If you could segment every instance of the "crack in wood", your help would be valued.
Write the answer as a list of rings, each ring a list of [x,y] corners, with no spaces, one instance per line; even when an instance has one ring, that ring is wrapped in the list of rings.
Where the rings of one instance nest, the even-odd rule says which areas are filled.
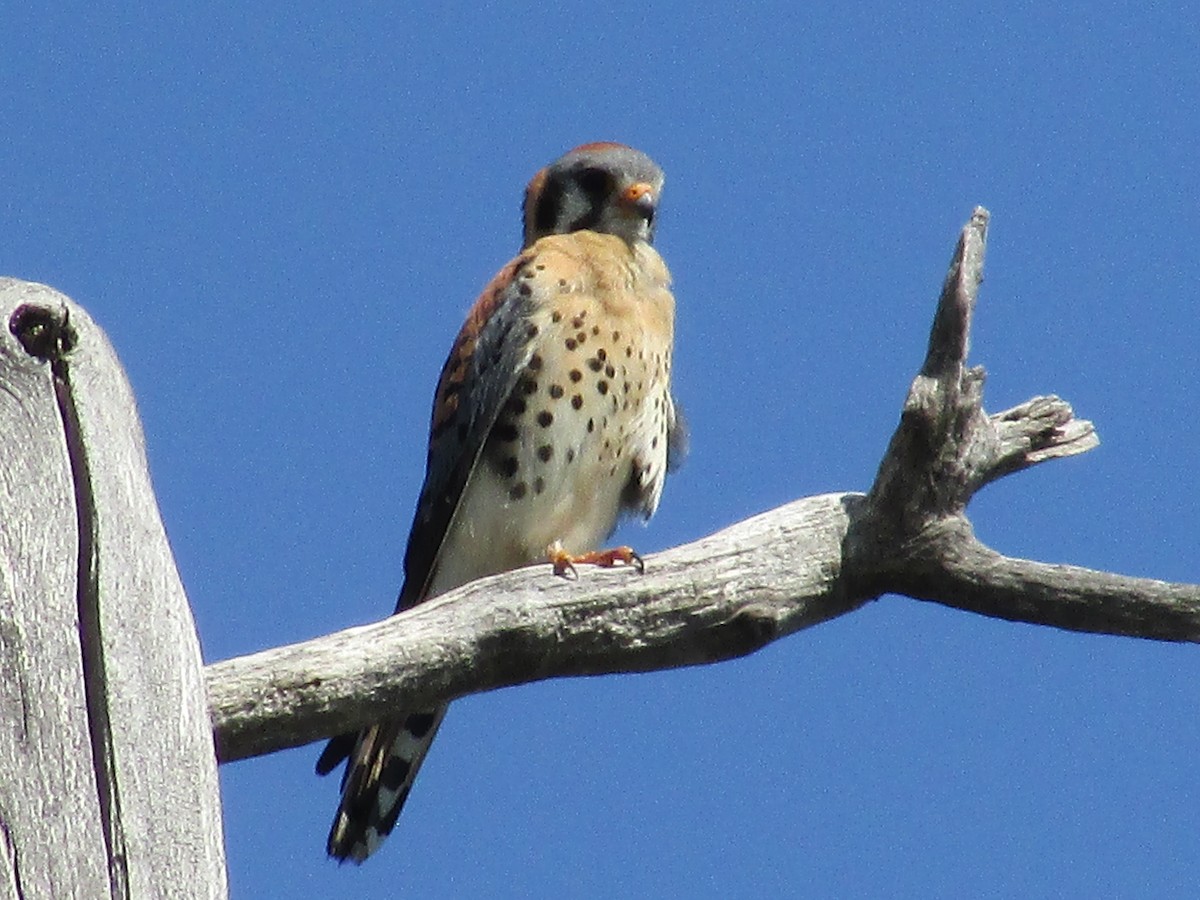
[[[108,682],[100,620],[99,558],[93,479],[72,386],[69,357],[78,340],[65,307],[55,308],[30,304],[17,308],[10,319],[10,329],[29,355],[49,363],[74,486],[77,535],[76,585],[81,659],[93,765],[103,834],[106,847],[111,896],[121,898],[129,897],[127,853],[122,825],[119,784],[116,775],[107,690]]]

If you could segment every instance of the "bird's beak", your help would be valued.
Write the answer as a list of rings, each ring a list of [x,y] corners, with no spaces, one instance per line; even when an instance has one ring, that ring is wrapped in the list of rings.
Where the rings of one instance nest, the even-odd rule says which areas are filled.
[[[620,205],[629,212],[649,221],[653,218],[657,203],[657,197],[653,186],[644,182],[637,182],[625,188],[621,195]]]

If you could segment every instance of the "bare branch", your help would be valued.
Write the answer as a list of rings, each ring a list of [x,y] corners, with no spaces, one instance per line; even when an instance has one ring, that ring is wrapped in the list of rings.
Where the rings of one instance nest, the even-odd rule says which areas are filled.
[[[868,495],[847,493],[800,500],[647,560],[647,574],[587,570],[577,583],[551,577],[548,567],[527,569],[471,584],[383,622],[208,667],[210,703],[219,756],[223,762],[292,746],[359,726],[394,709],[545,678],[657,669],[712,662],[751,652],[774,640],[852,610],[885,593],[901,593],[990,616],[1069,629],[1183,641],[1200,641],[1200,585],[1177,585],[1004,557],[977,542],[964,512],[974,493],[991,481],[1044,461],[1082,453],[1099,443],[1093,427],[1057,397],[1039,397],[991,417],[982,409],[984,370],[966,366],[971,320],[981,279],[989,214],[977,207],[959,240],[935,315],[926,358],[911,387],[900,421]]]
[[[920,375],[929,378],[956,382],[961,375],[960,368],[968,355],[970,327],[979,286],[982,282],[989,214],[983,207],[976,207],[970,220],[961,233],[942,291],[931,332],[927,353]]]
[[[626,570],[584,570],[578,582],[553,577],[547,564],[478,581],[385,621],[208,666],[209,693],[219,758],[224,762],[295,746],[355,727],[394,709],[547,678],[654,670],[713,662],[750,653],[775,640],[850,611],[873,598],[868,591],[854,589],[838,568],[846,535],[862,526],[867,509],[862,495],[848,494],[807,498],[749,519],[700,541],[648,557],[645,576]],[[942,530],[915,544],[889,590],[990,616],[1069,629],[1184,641],[1200,641],[1200,585],[1174,585],[1004,557],[976,543],[968,531]]]
[[[220,759],[226,761],[304,743],[359,725],[392,709],[545,678],[661,669],[712,662],[745,654],[783,636],[846,612],[859,603],[843,594],[837,563],[855,495],[827,495],[799,501],[740,523],[710,537],[646,559],[646,575],[631,570],[582,568],[578,582],[552,576],[549,566],[533,567],[478,581],[384,621],[315,640],[211,665],[208,670],[210,701]]]
[[[909,565],[897,584],[898,592],[951,607],[1003,619],[1057,627],[1068,630],[1174,641],[1200,642],[1200,586],[1117,575],[1074,566],[1041,563],[1004,556],[976,541],[966,520],[959,519],[926,534],[921,549],[914,548]]]
[[[981,406],[984,373],[981,368],[965,369],[971,320],[982,273],[989,213],[979,206],[963,229],[941,293],[924,362],[911,386],[898,427],[883,458],[870,497],[879,525],[888,531],[916,533],[931,516],[960,513],[974,491],[978,477],[993,456],[994,437]]]
[[[1075,419],[1071,406],[1056,396],[1034,398],[1009,410],[991,416],[997,439],[996,455],[992,462],[989,481],[1047,460],[1080,454],[1096,447],[1099,442],[1092,423]]]

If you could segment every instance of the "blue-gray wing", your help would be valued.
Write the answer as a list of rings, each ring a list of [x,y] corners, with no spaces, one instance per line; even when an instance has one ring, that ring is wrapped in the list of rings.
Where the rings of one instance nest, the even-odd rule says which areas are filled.
[[[486,287],[470,311],[443,368],[434,400],[426,473],[405,555],[405,579],[396,610],[408,608],[424,599],[437,569],[441,550],[488,437],[531,356],[531,342],[537,331],[529,326],[534,301],[532,255],[526,252],[504,267]]]
[[[445,363],[435,392],[426,473],[405,555],[405,579],[397,604],[397,612],[424,600],[437,568],[440,552],[488,436],[531,355],[528,319],[533,303],[533,291],[528,282],[532,256],[526,252],[509,263],[489,283],[471,309]],[[354,751],[359,735],[348,733],[331,738],[316,763],[317,774],[326,775]],[[379,728],[362,732],[374,736],[355,753],[365,759],[389,752],[399,724],[386,722]],[[343,781],[344,788],[356,767],[349,766]],[[373,808],[374,800],[370,798],[359,805]],[[349,790],[351,798],[359,791]]]

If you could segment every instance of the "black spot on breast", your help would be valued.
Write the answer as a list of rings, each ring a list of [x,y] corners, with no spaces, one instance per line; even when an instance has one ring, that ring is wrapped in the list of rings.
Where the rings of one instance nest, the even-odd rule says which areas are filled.
[[[522,282],[517,290],[521,296],[528,297],[532,295],[532,290],[531,285],[527,282]]]
[[[569,372],[569,377],[572,382],[578,382],[583,378],[582,373],[579,369],[574,369]]]
[[[523,398],[516,396],[511,396],[506,405],[509,411],[518,417],[524,414],[527,408],[526,402]]]
[[[607,395],[609,387],[608,382],[604,380],[600,380],[597,384],[597,389],[601,395]]]
[[[601,360],[597,358],[588,358],[587,363],[588,367],[594,372],[599,372],[603,368],[603,364]]]
[[[559,323],[562,318],[562,313],[556,310],[551,313],[551,321],[554,323]],[[565,280],[560,278],[560,284],[565,284]]]
[[[509,497],[513,500],[520,500],[526,495],[528,488],[525,482],[520,482],[509,490]]]
[[[553,454],[553,449],[552,445],[546,444],[538,447],[537,454],[540,460],[544,462],[549,462]]]
[[[605,367],[605,374],[610,378],[615,377],[615,368],[610,364]]]
[[[545,484],[543,478],[539,476],[534,479],[533,488],[535,494],[540,494],[543,492]]]
[[[583,403],[583,397],[579,394],[575,394],[571,399],[571,404],[574,409],[578,410],[582,407]]]
[[[561,398],[564,394],[564,390],[562,386],[557,384],[552,384],[548,390],[550,397],[556,399]]]
[[[549,427],[553,422],[553,414],[546,410],[539,412],[536,419],[538,424],[542,427]]]
[[[502,460],[499,467],[503,475],[510,478],[515,476],[519,468],[518,460],[513,455]]]
[[[570,351],[574,351],[577,346],[577,341],[573,338],[567,338],[565,341],[566,350]]]
[[[535,379],[526,378],[522,380],[521,387],[522,391],[527,395],[536,393],[538,389],[538,385]]]

